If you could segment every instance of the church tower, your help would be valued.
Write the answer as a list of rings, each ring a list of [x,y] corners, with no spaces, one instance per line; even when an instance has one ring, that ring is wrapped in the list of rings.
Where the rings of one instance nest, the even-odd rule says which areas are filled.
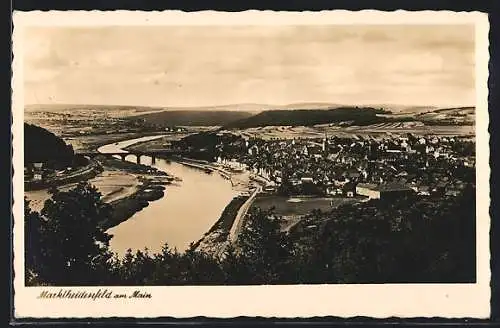
[[[322,146],[322,150],[324,154],[325,158],[328,154],[328,147],[329,145],[327,132],[325,132],[325,135]]]

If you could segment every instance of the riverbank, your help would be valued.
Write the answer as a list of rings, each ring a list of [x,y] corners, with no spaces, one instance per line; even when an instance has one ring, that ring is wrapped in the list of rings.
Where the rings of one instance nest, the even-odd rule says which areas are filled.
[[[192,220],[219,219],[215,222],[210,220],[208,227],[202,229],[195,235],[191,232],[183,232],[192,235],[189,241],[194,248],[218,256],[222,255],[230,241],[229,237],[236,221],[241,221],[241,207],[249,202],[250,191],[254,189],[256,184],[265,184],[264,180],[260,179],[248,170],[234,168],[228,165],[179,156],[159,155],[156,159],[156,164],[168,171],[169,165],[184,167],[175,171],[186,175],[186,181],[178,186],[183,190],[187,188],[196,188],[205,189],[209,193],[213,191],[209,184],[204,183],[203,180],[212,180],[217,181],[218,177],[204,178],[193,184],[190,174],[206,176],[212,175],[203,173],[215,173],[231,183],[228,187],[232,190],[232,197],[224,201],[219,211],[207,205],[207,214],[199,216],[204,210],[199,213],[195,210],[183,209],[176,209],[176,204],[169,204],[168,209],[155,205],[151,207],[151,211],[145,208],[149,203],[148,199],[144,199],[140,192],[130,197],[125,198],[113,204],[114,210],[114,218],[104,224],[105,228],[120,225],[112,229],[110,233],[120,237],[112,239],[117,243],[113,246],[119,252],[127,247],[141,247],[147,244],[149,249],[154,249],[156,242],[142,238],[135,238],[133,242],[129,241],[137,231],[136,221],[119,225],[137,212],[137,220],[148,220],[138,229],[143,229],[148,233],[153,227],[153,223],[160,214],[168,218],[176,218],[172,221],[162,221],[162,225],[171,225],[170,231],[178,230],[178,213],[187,213],[183,216]],[[125,142],[120,145],[110,145],[121,149],[138,151],[156,149],[150,145],[155,143],[163,147],[163,141],[157,139],[151,140],[137,140],[138,142]],[[182,203],[187,201],[190,194],[179,197],[179,189],[174,185],[171,196],[165,194],[165,200],[159,201],[169,203],[169,198]],[[162,244],[167,241],[172,244],[179,245],[175,235],[162,240]],[[219,197],[204,193],[206,198],[216,201]],[[164,197],[155,189],[156,197],[152,194],[153,199]],[[112,151],[114,147],[107,147],[103,152]],[[194,172],[187,167],[196,168],[200,173]],[[134,226],[133,232],[127,227]],[[125,165],[135,166],[134,162]]]
[[[33,181],[33,180],[24,182],[24,191],[35,191],[52,188],[53,187],[59,187],[78,182],[91,179],[95,177],[104,170],[98,161],[90,160],[88,165],[79,168],[71,172],[65,172],[64,175],[51,177],[44,180]]]
[[[229,238],[230,232],[234,224],[237,214],[241,207],[247,200],[249,196],[237,196],[226,206],[220,217],[207,233],[206,232],[202,238],[193,245],[193,249],[205,252],[212,255],[221,256],[230,242]]]
[[[112,217],[107,221],[102,223],[103,228],[108,229],[125,221],[144,208],[148,206],[150,202],[160,199],[164,196],[165,190],[165,186],[171,184],[176,178],[167,173],[150,166],[138,164],[103,156],[99,158],[102,166],[110,170],[117,170],[121,172],[125,172],[136,176],[138,184],[134,186],[135,190],[130,193],[126,196],[115,199],[109,202],[113,210]],[[109,193],[107,197],[112,197],[114,193],[118,193],[122,191],[119,189]]]
[[[123,150],[130,151],[142,151],[146,150],[151,151],[159,151],[164,150],[166,146],[170,146],[171,141],[177,141],[183,138],[192,134],[192,132],[186,132],[182,133],[176,132],[164,132],[160,138],[149,140],[140,141],[138,142],[123,148]]]
[[[174,160],[179,163],[207,171],[218,172],[225,178],[230,181],[234,189],[237,186],[241,187],[242,194],[234,198],[225,208],[218,221],[203,236],[200,240],[193,245],[193,249],[202,251],[218,257],[222,256],[229,245],[235,241],[245,221],[245,217],[247,212],[252,205],[255,198],[261,192],[263,188],[271,183],[269,180],[248,170],[236,171],[231,170],[231,167],[224,166],[224,164],[210,162],[182,157],[179,157]],[[243,175],[244,179],[237,179]]]
[[[216,164],[205,160],[200,160],[192,158],[180,156],[162,155],[160,154],[156,157],[166,160],[172,160],[178,163],[205,171],[206,173],[217,172],[221,174],[225,179],[230,180],[235,173]],[[191,133],[172,133],[174,134],[169,134],[157,139],[140,141],[124,147],[123,150],[130,151],[159,151],[164,150],[165,144],[173,140],[177,140],[190,134]]]
[[[101,156],[97,156],[96,159],[100,162],[102,166],[112,169],[124,171],[134,174],[138,174],[151,175],[164,177],[167,179],[172,180],[176,177],[174,177],[165,172],[148,165],[135,163],[121,160],[113,157]]]
[[[108,144],[115,143],[146,136],[157,136],[162,135],[166,132],[160,131],[155,132],[138,132],[118,133],[98,135],[74,136],[67,136],[63,137],[64,141],[72,145],[75,152],[91,152],[95,151],[100,147]]]
[[[155,183],[150,180],[143,180],[142,184],[138,188],[138,190],[131,195],[111,202],[110,204],[113,210],[112,214],[110,219],[105,221],[101,222],[101,227],[106,230],[111,228],[129,219],[136,213],[148,206],[150,202],[160,199],[164,196],[166,186]]]

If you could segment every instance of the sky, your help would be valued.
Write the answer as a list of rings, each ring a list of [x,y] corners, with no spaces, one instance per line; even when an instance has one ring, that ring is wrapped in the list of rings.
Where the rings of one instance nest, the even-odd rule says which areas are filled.
[[[25,104],[83,104],[190,107],[248,103],[283,105],[292,103],[319,102],[352,105],[375,104],[391,104],[429,106],[471,106],[475,105],[474,52],[474,25],[369,26],[310,25],[301,26],[125,26],[69,28],[65,27],[26,27],[23,43]]]

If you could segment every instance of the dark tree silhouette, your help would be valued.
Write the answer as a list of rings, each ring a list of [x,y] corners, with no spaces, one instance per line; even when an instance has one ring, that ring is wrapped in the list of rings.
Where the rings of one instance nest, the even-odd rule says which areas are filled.
[[[221,259],[197,250],[194,243],[184,254],[170,249],[167,244],[159,254],[150,254],[147,249],[133,253],[130,249],[122,260],[115,257],[107,250],[110,236],[105,233],[102,223],[110,218],[110,207],[102,202],[95,188],[85,182],[66,192],[53,191],[40,215],[29,208],[29,202],[25,201],[26,281],[27,285],[154,285],[275,284],[320,283],[449,282],[475,282],[475,188],[469,184],[459,197],[444,197],[434,200],[410,196],[388,202],[372,200],[362,204],[341,206],[330,211],[314,211],[305,219],[321,223],[317,231],[304,233],[298,228],[288,233],[280,232],[280,223],[271,210],[253,209],[248,213],[237,243],[228,247]]]
[[[29,205],[29,201],[24,197],[24,225],[25,247],[25,284],[30,285],[39,284],[39,279],[36,272],[43,271],[46,264],[44,261],[42,250],[41,239],[43,232],[43,227],[44,223],[38,212],[32,211]]]
[[[58,166],[65,167],[71,165],[73,161],[74,152],[72,146],[66,144],[63,140],[47,130],[37,126],[24,123],[24,148],[25,164],[39,162],[46,163],[57,167]]]
[[[291,245],[284,233],[280,232],[280,226],[278,220],[276,220],[271,211],[264,211],[260,209],[252,209],[246,221],[246,226],[240,235],[237,243],[241,256],[243,262],[246,268],[245,272],[249,275],[248,282],[260,284],[272,284],[280,281],[280,276],[286,273],[292,251]]]
[[[42,224],[37,228],[39,240],[39,245],[42,255],[44,266],[37,266],[39,278],[47,283],[56,285],[73,284],[84,285],[102,283],[106,283],[106,273],[113,269],[109,266],[111,255],[108,251],[110,237],[99,224],[110,219],[111,208],[100,200],[101,195],[95,188],[87,183],[80,183],[72,190],[63,192],[55,190],[51,191],[51,198],[47,200],[41,214],[44,220]],[[32,234],[34,229],[30,229]]]

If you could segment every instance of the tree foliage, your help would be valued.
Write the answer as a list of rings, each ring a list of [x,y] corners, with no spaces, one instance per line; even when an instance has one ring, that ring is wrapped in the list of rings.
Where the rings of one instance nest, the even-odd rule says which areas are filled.
[[[320,109],[281,110],[267,110],[248,118],[233,122],[227,125],[228,128],[245,128],[265,126],[292,126],[303,125],[307,126],[317,124],[336,123],[352,121],[354,125],[367,125],[394,121],[388,118],[377,116],[377,114],[386,114],[387,112],[383,110],[369,107],[364,108],[352,107],[340,107],[326,110]]]
[[[288,233],[280,231],[280,222],[272,210],[253,209],[248,213],[237,242],[228,246],[221,258],[196,250],[194,246],[181,253],[165,244],[161,252],[152,255],[148,250],[128,251],[122,259],[111,253],[108,248],[110,237],[101,226],[111,216],[111,208],[103,203],[97,189],[83,182],[71,191],[54,191],[40,214],[30,210],[29,202],[25,200],[26,284],[34,285],[220,285],[335,283],[431,282],[474,282],[475,275],[475,189],[469,185],[459,197],[446,197],[437,202],[409,197],[386,203],[375,200],[359,205],[345,205],[329,212],[315,211],[307,218],[321,222],[318,232],[302,233],[297,229]]]
[[[36,237],[30,237],[30,240],[37,238],[36,244],[39,249],[35,256],[34,267],[39,279],[49,284],[77,284],[86,285],[106,282],[103,278],[110,269],[108,265],[111,255],[108,250],[109,241],[111,237],[100,227],[100,223],[108,219],[111,214],[111,208],[101,201],[101,195],[95,188],[87,183],[80,183],[73,190],[65,191],[51,190],[51,198],[47,200],[43,209],[40,214],[43,219],[34,220],[37,215],[30,213],[30,223],[29,233]],[[32,249],[36,241],[31,241]]]
[[[46,163],[57,166],[65,167],[72,164],[74,153],[72,146],[66,144],[63,140],[47,130],[37,126],[25,123],[24,126],[24,148],[25,163],[30,163],[39,162]]]

